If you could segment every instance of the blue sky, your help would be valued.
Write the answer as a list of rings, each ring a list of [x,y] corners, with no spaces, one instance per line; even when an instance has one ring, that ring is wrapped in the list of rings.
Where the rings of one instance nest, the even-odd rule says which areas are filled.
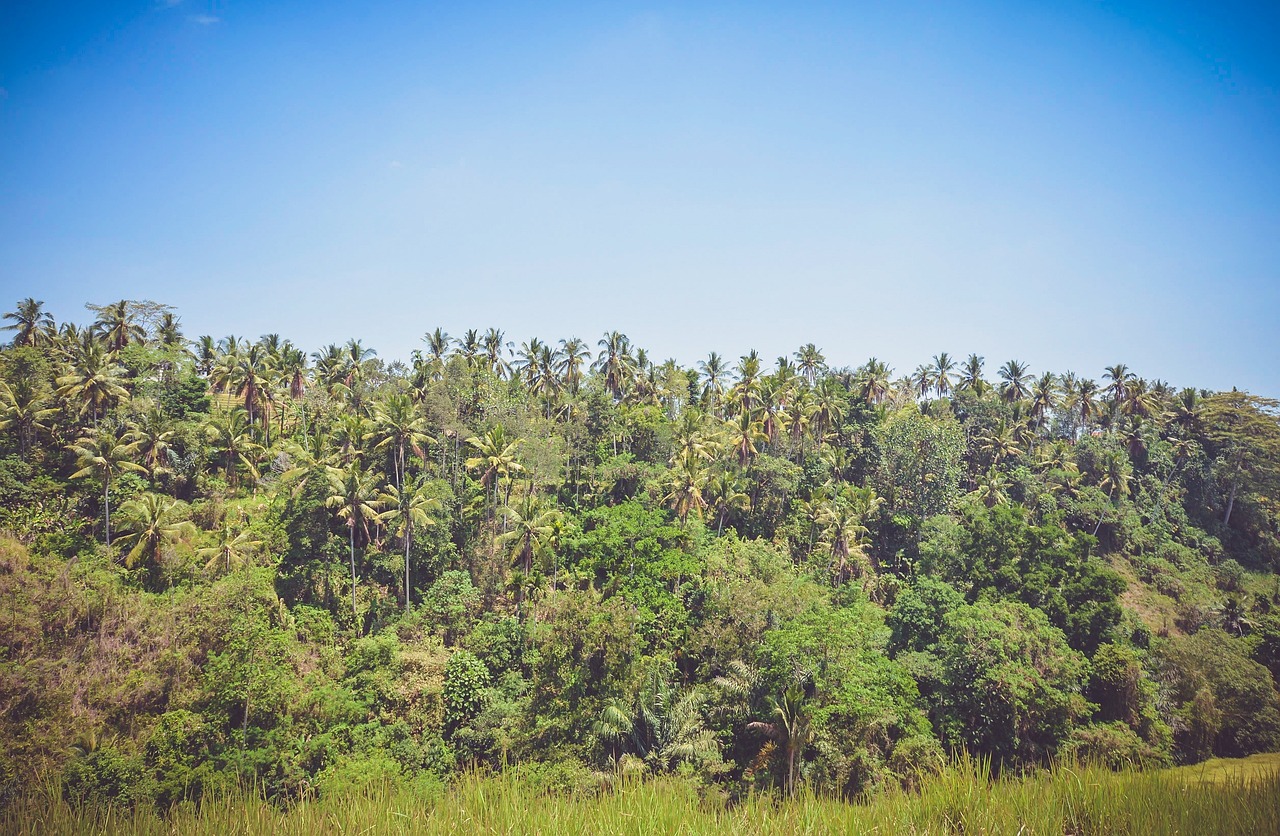
[[[388,358],[406,357],[427,330],[502,327],[514,341],[625,332],[654,356],[694,363],[712,349],[734,358],[754,347],[769,359],[812,340],[839,366],[878,356],[905,373],[940,351],[986,356],[990,375],[1005,360],[1096,377],[1113,362],[1176,384],[1280,393],[1280,6],[1231,3],[924,3],[752,4],[241,3],[185,0],[175,3],[0,3],[0,307],[34,294],[60,319],[87,320],[83,303],[142,297],[177,305],[189,336],[279,332],[309,349],[356,336]]]

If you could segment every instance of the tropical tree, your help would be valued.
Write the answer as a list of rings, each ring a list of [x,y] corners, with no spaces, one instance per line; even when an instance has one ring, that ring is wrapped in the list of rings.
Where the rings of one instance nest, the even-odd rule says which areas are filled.
[[[873,357],[859,370],[857,377],[859,393],[866,403],[879,406],[883,403],[889,391],[891,371],[888,365]]]
[[[984,358],[972,352],[966,360],[960,373],[957,388],[973,392],[977,396],[982,397],[989,386],[983,377],[983,370]]]
[[[136,450],[136,445],[128,441],[120,427],[113,425],[105,425],[91,430],[68,449],[75,455],[78,470],[72,473],[71,479],[97,477],[102,481],[105,543],[109,550],[111,543],[110,490],[112,479],[129,472],[146,474],[146,469],[132,460]]]
[[[354,622],[358,633],[362,632],[360,625],[356,594],[357,586],[355,537],[357,526],[363,531],[367,543],[370,539],[368,525],[370,521],[376,521],[381,504],[375,478],[361,467],[359,461],[354,461],[343,468],[330,468],[329,473],[329,495],[326,499],[326,507],[334,510],[337,516],[348,527],[352,586],[351,595]]]
[[[683,528],[691,511],[700,517],[706,503],[703,492],[708,480],[708,476],[703,458],[690,448],[677,453],[669,472],[668,491],[664,499],[670,503]]]
[[[1025,364],[1015,360],[1010,360],[1001,367],[998,373],[1003,381],[1000,386],[1000,394],[1005,401],[1010,402],[1025,400],[1029,394],[1029,390],[1027,386],[1028,368]]]
[[[98,317],[93,326],[95,332],[101,335],[112,351],[120,351],[133,341],[142,342],[146,340],[146,328],[137,320],[137,310],[134,304],[125,299],[105,306],[88,305],[89,309],[97,313]]]
[[[125,369],[116,362],[114,354],[108,352],[99,341],[86,334],[82,340],[73,345],[69,372],[57,378],[58,395],[79,404],[79,415],[90,414],[95,426],[113,402],[128,398],[130,394],[123,384]]]
[[[952,387],[953,372],[956,364],[947,352],[943,352],[933,357],[932,374],[933,384],[938,397],[945,397],[950,394]]]
[[[516,459],[516,455],[523,440],[518,438],[508,441],[502,425],[496,425],[483,436],[473,436],[466,439],[467,443],[479,454],[466,460],[465,465],[470,470],[480,470],[480,482],[486,491],[493,490],[493,508],[497,507],[499,485],[503,479],[510,479],[511,475],[524,471],[523,465]],[[509,501],[510,487],[507,496]]]
[[[575,337],[567,340],[560,340],[560,346],[555,355],[555,371],[559,374],[564,385],[573,397],[578,394],[583,378],[582,370],[586,361],[590,358],[590,352],[584,341]]]
[[[175,431],[172,424],[158,408],[152,408],[143,413],[129,425],[127,438],[134,443],[137,453],[152,479],[168,469],[168,455],[175,435]]]
[[[374,407],[374,450],[389,450],[393,459],[393,482],[398,491],[404,488],[406,476],[406,452],[411,451],[421,458],[425,458],[425,446],[434,440],[426,434],[426,420],[417,414],[412,398],[408,394],[394,393]]]
[[[43,310],[44,302],[29,297],[18,302],[16,311],[3,313],[3,319],[12,321],[13,324],[3,326],[0,330],[14,331],[13,346],[47,347],[53,344],[56,331],[54,320],[51,314]]]
[[[224,572],[231,573],[233,565],[239,568],[248,565],[255,551],[262,545],[262,541],[255,539],[251,531],[247,528],[237,531],[231,526],[230,521],[225,521],[216,533],[214,545],[198,549],[197,557],[205,560],[205,571],[212,572],[221,567]]]
[[[603,377],[605,386],[616,400],[621,400],[625,385],[631,376],[635,367],[632,363],[630,341],[622,332],[614,331],[605,334],[598,344],[601,350],[593,367]]]
[[[440,510],[441,504],[439,499],[428,494],[423,483],[406,487],[403,491],[394,485],[388,486],[378,497],[379,506],[383,509],[378,515],[378,520],[403,541],[405,566],[404,586],[405,596],[405,611],[409,612],[411,583],[410,564],[413,535],[415,530],[433,525],[435,521],[432,515]]]
[[[50,430],[50,425],[46,422],[57,414],[57,409],[47,405],[47,400],[31,385],[19,385],[12,387],[5,381],[0,381],[0,430],[13,429],[18,441],[20,458],[26,460],[35,441],[37,432]]]
[[[797,365],[801,373],[811,386],[815,385],[817,376],[825,367],[825,359],[820,349],[814,343],[808,343],[800,348],[795,354]]]
[[[762,733],[782,747],[786,765],[784,780],[784,793],[788,796],[794,795],[799,774],[799,766],[805,750],[812,738],[811,729],[811,719],[806,702],[805,681],[798,676],[777,698],[769,698],[771,720],[755,721],[748,724],[748,729]]]
[[[243,466],[255,480],[260,477],[256,459],[264,449],[254,441],[247,419],[247,414],[243,408],[237,407],[223,415],[211,417],[205,424],[205,432],[215,452],[222,456],[224,469],[232,486],[237,485],[239,480],[238,474],[239,466]]]
[[[503,512],[507,525],[507,531],[496,538],[496,542],[507,549],[512,563],[519,566],[525,578],[532,576],[534,555],[547,544],[556,530],[555,524],[560,518],[560,513],[554,509],[540,507],[530,499],[526,502],[523,512],[511,507],[506,507]]]
[[[722,357],[714,351],[708,355],[708,359],[697,364],[703,380],[701,395],[704,402],[714,408],[718,408],[724,397],[725,391],[725,382],[728,376],[728,370]]]
[[[120,515],[125,519],[122,528],[127,533],[119,538],[123,547],[127,549],[124,560],[126,567],[133,568],[139,560],[145,560],[154,565],[159,565],[165,547],[194,537],[196,532],[194,524],[184,518],[184,505],[179,501],[159,494],[147,492],[124,503],[120,509]]]

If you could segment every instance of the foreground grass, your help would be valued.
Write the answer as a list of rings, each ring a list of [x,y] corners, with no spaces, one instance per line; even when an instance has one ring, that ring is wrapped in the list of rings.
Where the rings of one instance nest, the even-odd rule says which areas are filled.
[[[254,797],[209,799],[199,807],[184,804],[162,819],[150,811],[74,810],[48,791],[30,796],[0,814],[0,833],[268,834],[497,833],[623,833],[646,834],[727,832],[735,834],[850,833],[1257,834],[1280,833],[1280,754],[1242,761],[1216,761],[1204,766],[1148,773],[1114,773],[1092,768],[1065,768],[1019,780],[988,781],[977,766],[964,763],[929,781],[918,794],[892,793],[860,805],[806,795],[784,803],[762,796],[734,806],[703,800],[691,786],[673,781],[628,782],[610,793],[586,799],[537,794],[511,776],[463,778],[443,798],[423,799],[401,789],[385,787],[297,804],[286,811]]]

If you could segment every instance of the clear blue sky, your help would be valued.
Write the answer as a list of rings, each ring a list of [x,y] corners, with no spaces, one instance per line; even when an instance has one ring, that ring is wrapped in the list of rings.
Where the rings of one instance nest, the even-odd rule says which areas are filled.
[[[2,2],[0,6],[0,308],[33,294],[60,319],[87,320],[83,303],[146,297],[178,306],[189,336],[278,332],[311,350],[355,335],[388,358],[405,357],[429,328],[501,327],[516,341],[625,332],[654,355],[691,364],[713,349],[733,358],[755,347],[768,359],[815,341],[835,365],[857,365],[874,353],[905,373],[938,352],[984,354],[990,375],[1006,359],[1097,377],[1112,362],[1176,384],[1280,392],[1280,5],[1230,3],[858,3],[542,4],[335,2]]]

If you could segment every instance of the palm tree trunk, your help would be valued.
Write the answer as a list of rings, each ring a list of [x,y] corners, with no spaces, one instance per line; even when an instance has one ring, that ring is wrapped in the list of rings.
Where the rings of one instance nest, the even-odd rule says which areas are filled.
[[[1229,525],[1229,523],[1237,493],[1238,486],[1238,482],[1233,481],[1232,484],[1228,502],[1224,517],[1223,524],[1225,526]]]
[[[352,578],[352,594],[353,618],[355,622],[355,628],[358,636],[362,633],[359,622],[356,595],[356,573],[355,560],[354,533],[355,527],[353,518],[349,526],[350,559]]]
[[[410,606],[410,552],[412,533],[411,522],[406,526],[405,547],[405,612],[408,613]]]
[[[109,550],[111,544],[110,517],[109,492],[109,483],[110,475],[108,471],[104,478],[104,505],[105,527],[105,535],[106,545]]]

